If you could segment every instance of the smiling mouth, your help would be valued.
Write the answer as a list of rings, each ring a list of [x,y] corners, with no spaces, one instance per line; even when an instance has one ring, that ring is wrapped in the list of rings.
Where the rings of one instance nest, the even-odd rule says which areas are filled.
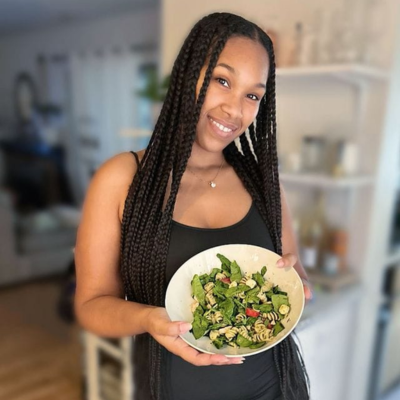
[[[216,126],[222,131],[226,133],[228,132],[232,132],[234,130],[232,129],[231,129],[215,121],[210,117],[211,122]]]
[[[232,129],[225,126],[215,121],[210,117],[208,117],[211,127],[211,128],[215,135],[223,139],[225,139],[229,138],[233,136],[233,133],[238,129]]]

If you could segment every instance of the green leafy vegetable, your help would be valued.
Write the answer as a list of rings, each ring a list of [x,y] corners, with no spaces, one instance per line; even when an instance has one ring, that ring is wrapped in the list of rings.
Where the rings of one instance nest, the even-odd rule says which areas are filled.
[[[205,292],[202,286],[199,276],[196,274],[193,279],[192,282],[192,292],[195,297],[200,304],[204,304],[204,306],[206,302],[205,297]]]
[[[236,261],[233,261],[231,264],[231,282],[235,280],[238,284],[242,278],[242,276],[240,268]]]
[[[274,309],[278,314],[280,306],[284,304],[285,305],[289,306],[288,296],[280,294],[274,294],[276,295],[272,295],[271,298]]]
[[[280,321],[276,321],[276,323],[273,328],[273,336],[277,336],[285,327],[283,325]]]
[[[226,317],[230,319],[232,317],[234,308],[234,303],[232,299],[231,298],[227,298],[227,299],[219,304],[219,307],[222,313],[226,315]]]
[[[238,334],[237,336],[236,343],[238,345],[241,347],[249,347],[253,342],[249,340],[242,336],[243,335]]]
[[[222,264],[223,265],[225,265],[229,270],[231,266],[231,261],[226,257],[223,255],[219,253],[216,256],[219,258]]]
[[[194,336],[197,339],[201,338],[205,333],[209,325],[207,319],[198,313],[197,312],[194,316],[194,320],[192,324],[192,328]]]
[[[221,272],[222,270],[219,268],[213,268],[210,274],[210,278],[213,280],[215,280],[215,278],[216,274]]]
[[[264,284],[264,279],[262,275],[258,272],[252,275],[253,281],[254,279],[261,288]]]
[[[247,346],[251,349],[256,349],[261,347],[265,345],[266,343],[265,341],[263,342],[254,343],[249,346]]]

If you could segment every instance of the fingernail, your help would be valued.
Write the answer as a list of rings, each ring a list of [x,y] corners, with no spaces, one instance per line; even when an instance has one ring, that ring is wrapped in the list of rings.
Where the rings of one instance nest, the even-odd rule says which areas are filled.
[[[284,264],[283,260],[278,260],[276,264],[276,266],[280,267],[284,265]]]
[[[189,323],[184,323],[180,325],[180,332],[183,333],[184,333],[190,330],[191,328],[192,330],[192,325]]]

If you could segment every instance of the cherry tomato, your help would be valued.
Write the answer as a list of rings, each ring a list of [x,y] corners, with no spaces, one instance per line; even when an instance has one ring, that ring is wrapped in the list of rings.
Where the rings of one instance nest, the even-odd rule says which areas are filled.
[[[258,317],[260,313],[259,311],[249,308],[246,308],[246,315],[250,317]]]
[[[225,283],[230,284],[231,282],[230,278],[228,277],[224,277],[226,278],[222,278],[221,281]]]

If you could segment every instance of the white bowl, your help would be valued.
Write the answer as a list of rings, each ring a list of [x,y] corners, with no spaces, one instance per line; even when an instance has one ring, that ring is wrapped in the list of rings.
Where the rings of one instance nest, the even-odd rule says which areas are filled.
[[[301,279],[294,268],[276,268],[276,263],[281,257],[277,254],[264,248],[252,245],[240,244],[231,244],[214,247],[199,253],[191,258],[182,265],[173,276],[167,288],[165,305],[167,313],[172,321],[184,321],[192,323],[193,317],[190,307],[194,300],[191,295],[191,282],[195,274],[201,275],[205,273],[210,273],[214,267],[220,268],[222,262],[215,256],[219,253],[225,256],[231,261],[235,260],[241,268],[242,276],[246,272],[252,273],[259,272],[264,265],[268,268],[264,277],[283,291],[287,293],[291,308],[288,316],[282,320],[285,329],[262,347],[256,349],[242,348],[235,348],[225,345],[222,349],[217,349],[208,337],[204,336],[197,340],[190,331],[179,336],[191,346],[202,352],[212,354],[223,354],[227,356],[250,356],[268,350],[283,340],[296,326],[303,312],[305,302],[303,286]]]

